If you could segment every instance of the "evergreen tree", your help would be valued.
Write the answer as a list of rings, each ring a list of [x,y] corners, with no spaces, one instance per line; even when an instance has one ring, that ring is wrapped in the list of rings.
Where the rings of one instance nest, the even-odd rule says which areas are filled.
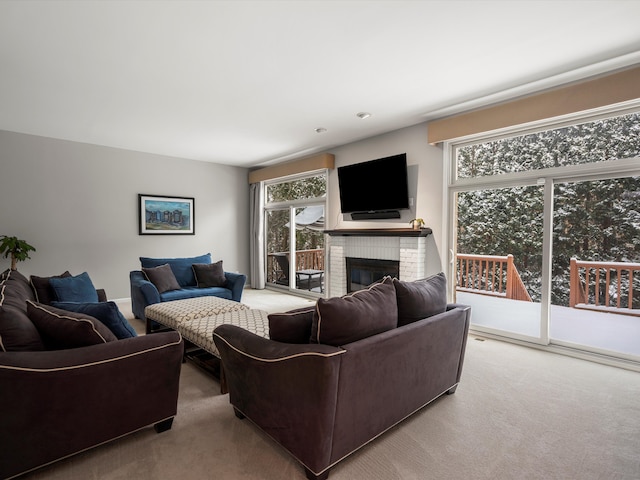
[[[607,180],[559,183],[554,188],[552,304],[569,305],[569,267],[571,257],[591,261],[640,262],[640,176]],[[466,178],[614,160],[640,156],[640,113],[617,117],[465,147],[458,151],[458,176]],[[516,187],[458,193],[458,252],[483,255],[514,255],[515,264],[533,300],[539,302],[541,295],[542,227],[543,197],[542,187]],[[632,289],[640,305],[640,278],[637,278]],[[629,278],[620,278],[623,293],[629,292]]]

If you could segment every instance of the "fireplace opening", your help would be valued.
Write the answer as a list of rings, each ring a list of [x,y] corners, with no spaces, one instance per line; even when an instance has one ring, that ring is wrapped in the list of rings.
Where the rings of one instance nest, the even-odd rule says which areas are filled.
[[[395,260],[387,260],[346,257],[347,288],[347,293],[363,289],[375,282],[380,280],[386,276],[399,277],[399,268],[400,262]]]

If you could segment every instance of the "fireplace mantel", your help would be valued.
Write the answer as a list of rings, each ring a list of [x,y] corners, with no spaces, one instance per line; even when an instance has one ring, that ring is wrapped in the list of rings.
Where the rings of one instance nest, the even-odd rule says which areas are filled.
[[[347,229],[325,230],[324,233],[333,236],[365,236],[369,237],[376,236],[411,237],[424,237],[432,234],[432,230],[429,228],[416,229],[408,228],[398,228],[396,229]]]

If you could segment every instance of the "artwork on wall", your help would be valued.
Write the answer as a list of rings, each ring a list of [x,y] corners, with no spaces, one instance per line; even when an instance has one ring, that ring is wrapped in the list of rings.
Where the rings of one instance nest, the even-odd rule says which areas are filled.
[[[139,235],[158,234],[170,234],[195,235],[195,218],[194,214],[195,204],[194,198],[190,197],[178,197],[140,194],[138,195],[139,203]]]

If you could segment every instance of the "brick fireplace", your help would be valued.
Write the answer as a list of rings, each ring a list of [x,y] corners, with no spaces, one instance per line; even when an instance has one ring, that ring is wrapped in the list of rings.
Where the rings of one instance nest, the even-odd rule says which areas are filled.
[[[426,237],[432,233],[430,229],[424,228],[420,230],[406,229],[342,229],[325,231],[329,236],[329,279],[328,293],[330,297],[346,295],[349,283],[347,267],[347,258],[364,259],[391,260],[399,262],[398,269],[400,280],[411,281],[425,277],[426,247]]]

